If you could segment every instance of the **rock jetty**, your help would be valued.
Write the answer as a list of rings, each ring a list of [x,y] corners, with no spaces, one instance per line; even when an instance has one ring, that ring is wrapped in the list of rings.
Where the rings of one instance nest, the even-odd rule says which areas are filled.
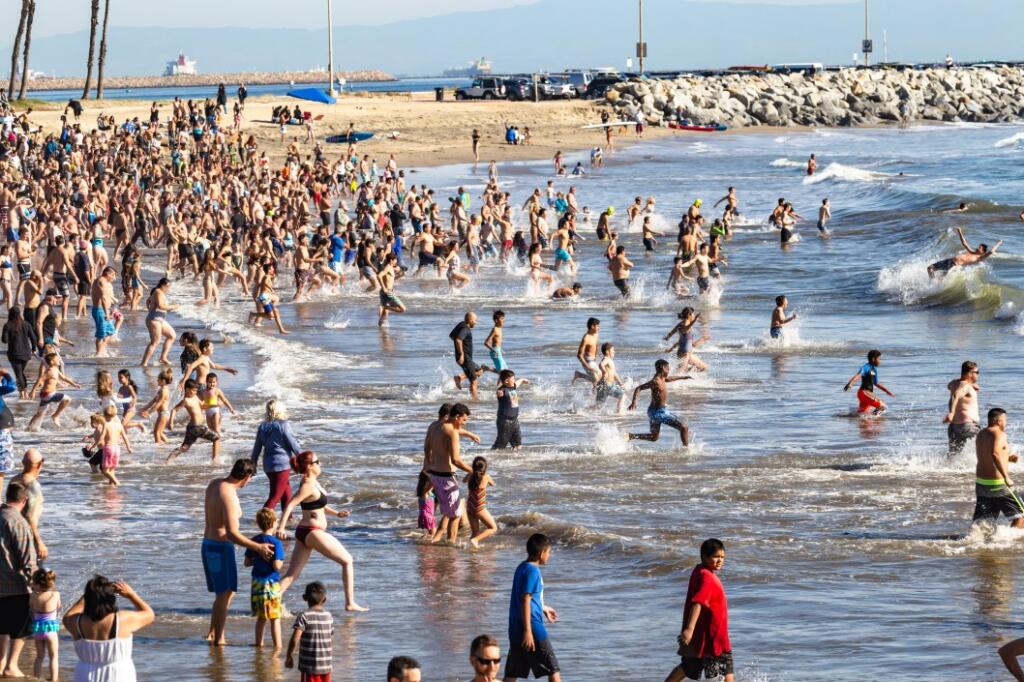
[[[258,85],[294,83],[299,84],[317,84],[326,83],[327,73],[323,71],[303,71],[295,72],[215,73],[207,74],[168,76],[112,77],[104,78],[104,89],[211,86],[215,89],[220,82],[235,87],[244,82],[247,86]],[[27,85],[27,90],[81,90],[84,86],[84,78],[52,78],[46,77],[30,80]],[[363,70],[364,71],[335,72],[335,78],[343,78],[348,82],[381,82],[398,80],[392,75],[383,71]]]
[[[618,84],[607,92],[606,99],[619,115],[633,120],[642,115],[648,123],[656,124],[673,115],[703,126],[717,121],[734,127],[759,126],[860,126],[902,121],[934,121],[1003,122],[1024,118],[1024,69],[1012,67],[912,70],[881,70],[849,69],[811,74],[733,74],[704,77],[684,76],[673,79],[635,80]]]

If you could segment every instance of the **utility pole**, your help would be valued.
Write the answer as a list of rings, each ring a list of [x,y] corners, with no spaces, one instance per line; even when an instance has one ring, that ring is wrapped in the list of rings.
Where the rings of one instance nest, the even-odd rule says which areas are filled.
[[[644,42],[643,31],[643,0],[639,0],[639,40],[636,53],[639,61],[639,72],[642,76],[644,72],[644,65],[647,49],[646,43]]]
[[[333,31],[332,8],[332,0],[327,0],[328,37],[328,62],[329,84],[329,94],[333,97],[337,94],[335,88],[333,57]]]
[[[864,56],[864,62],[865,66],[870,66],[870,54],[872,51],[872,44],[869,35],[869,0],[865,0],[864,5],[864,39],[862,45]]]
[[[889,62],[888,58],[887,45],[887,30],[883,28],[883,62],[887,64]]]

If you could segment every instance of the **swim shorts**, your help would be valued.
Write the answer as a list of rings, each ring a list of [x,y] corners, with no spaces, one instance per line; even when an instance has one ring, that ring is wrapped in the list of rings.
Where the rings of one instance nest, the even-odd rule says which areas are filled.
[[[63,402],[65,398],[65,394],[58,392],[54,392],[46,395],[40,395],[40,407],[50,404]]]
[[[420,266],[424,266],[429,265],[436,263],[437,259],[436,255],[428,252],[420,251],[419,256],[419,262]]]
[[[19,281],[27,281],[31,277],[32,269],[30,261],[20,261],[17,263],[17,267],[19,275]]]
[[[495,347],[489,351],[490,357],[493,363],[494,369],[499,372],[508,368],[508,366],[504,360],[501,348],[499,347]]]
[[[934,271],[948,272],[952,268],[955,266],[955,260],[952,258],[948,258],[943,260],[942,260],[935,263],[930,266],[929,270]]]
[[[382,289],[379,293],[379,299],[381,307],[390,306],[401,307],[402,303],[399,298],[392,293],[384,292]]]
[[[476,381],[477,377],[480,372],[480,367],[472,360],[467,357],[460,366],[468,381],[472,382]]]
[[[782,335],[782,327],[772,327],[770,330],[770,335],[772,339],[779,339]]]
[[[31,633],[33,616],[30,608],[29,593],[0,597],[0,635],[8,636],[15,639],[24,639]]]
[[[535,650],[527,651],[522,645],[521,641],[516,641],[510,644],[505,667],[504,678],[528,678],[532,671],[534,678],[550,677],[553,673],[561,671],[549,639],[535,640]]]
[[[115,445],[104,445],[102,449],[102,468],[105,470],[110,470],[114,469],[118,466],[120,453],[119,446]]]
[[[266,581],[253,579],[251,583],[251,616],[256,617],[261,617],[267,620],[275,620],[281,618],[282,612],[282,603],[280,582],[274,581]]]
[[[195,443],[199,438],[212,442],[216,442],[220,437],[218,434],[202,424],[189,424],[186,428],[183,444],[184,447],[188,447]]]
[[[782,244],[789,243],[793,236],[793,233],[789,228],[783,227],[780,234]]]
[[[682,421],[665,407],[658,408],[649,408],[647,413],[652,430],[657,426],[666,425],[676,428],[682,428],[684,425]]]
[[[68,297],[70,294],[70,284],[66,273],[54,273],[53,276],[55,286],[61,297]]]
[[[643,244],[646,251],[654,251],[654,240],[650,238],[643,238]]]
[[[1000,514],[1002,514],[1011,521],[1020,518],[1024,518],[1024,510],[1018,502],[1018,497],[1000,480],[976,480],[976,504],[972,521],[986,520],[997,521]]]
[[[865,413],[872,409],[879,409],[882,405],[882,403],[874,394],[863,389],[859,389],[857,393],[858,403],[859,401],[858,413]]]
[[[106,318],[106,313],[102,307],[98,306],[92,306],[92,316],[96,328],[95,337],[99,341],[115,334],[114,324]]]
[[[699,292],[703,293],[708,291],[710,287],[710,280],[706,277],[697,277],[696,280],[698,286]]]
[[[521,429],[518,418],[506,419],[500,418],[496,420],[496,428],[497,434],[492,449],[504,449],[510,446],[517,448],[521,446]]]
[[[824,222],[822,220],[818,220],[817,225],[818,230],[823,233],[827,232]]]
[[[458,481],[453,474],[439,475],[433,472],[429,472],[429,476],[436,493],[438,502],[437,506],[442,515],[449,518],[456,518],[461,515],[460,490]]]
[[[618,288],[624,298],[630,294],[630,289],[627,279],[614,279],[614,285]]]
[[[712,657],[701,658],[681,656],[681,663],[687,679],[696,680],[701,679],[701,672],[704,676],[704,679],[723,678],[734,673],[734,668],[732,652],[731,651]]]
[[[616,384],[609,384],[603,381],[601,381],[596,384],[596,399],[598,403],[602,403],[609,397],[613,397],[617,399],[623,396],[624,392],[622,388]]]
[[[219,594],[225,592],[237,592],[237,569],[234,545],[229,541],[203,539],[201,552],[203,565],[208,591]]]
[[[14,469],[14,443],[12,434],[10,428],[5,428],[0,431],[0,475],[5,475],[11,473]]]
[[[962,424],[955,424],[951,423],[948,427],[947,431],[949,446],[949,451],[950,455],[957,454],[962,451],[967,442],[975,437],[981,431],[981,426],[975,422],[967,422]]]
[[[554,253],[555,257],[556,265],[560,262],[568,262],[571,258],[570,254],[566,249],[562,248],[557,248]]]

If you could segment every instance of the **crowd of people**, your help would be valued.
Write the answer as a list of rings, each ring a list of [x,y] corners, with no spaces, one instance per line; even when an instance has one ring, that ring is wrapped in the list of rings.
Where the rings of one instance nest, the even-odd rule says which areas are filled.
[[[24,430],[67,430],[61,418],[76,399],[62,390],[82,385],[64,364],[66,348],[104,358],[124,326],[145,328],[149,339],[138,365],[161,367],[155,381],[137,385],[130,369],[95,371],[96,406],[81,450],[98,480],[117,487],[122,445],[131,454],[133,437],[150,437],[170,462],[202,441],[217,463],[224,420],[237,414],[222,379],[236,370],[215,361],[213,340],[175,331],[171,316],[183,303],[172,291],[172,280],[194,281],[195,305],[219,307],[224,286],[253,301],[248,322],[286,334],[279,308],[354,280],[378,296],[377,319],[382,327],[409,310],[396,291],[423,275],[445,279],[452,290],[468,285],[486,262],[515,267],[536,291],[555,301],[580,297],[578,250],[589,237],[599,241],[610,281],[608,290],[629,298],[632,263],[616,228],[614,206],[601,211],[594,224],[574,185],[561,192],[552,180],[519,203],[502,187],[493,161],[478,206],[463,187],[445,202],[429,187],[410,183],[393,154],[382,166],[352,145],[332,158],[315,138],[291,141],[275,159],[243,130],[244,97],[230,121],[223,91],[214,102],[175,101],[164,121],[156,105],[149,120],[88,131],[67,118],[57,131],[39,131],[28,115],[4,110],[0,155],[0,289],[9,317],[1,332],[12,371],[0,370],[0,395],[38,403]],[[355,558],[328,529],[327,517],[346,518],[320,480],[325,469],[315,451],[299,445],[281,400],[268,400],[252,451],[206,487],[201,555],[208,590],[215,595],[207,638],[213,646],[224,645],[228,609],[238,589],[236,546],[252,571],[250,599],[257,647],[269,638],[306,680],[330,680],[333,621],[324,584],[307,582],[287,646],[282,638],[283,598],[315,553],[339,565],[346,612],[367,610],[356,598]],[[103,667],[114,681],[133,679],[132,634],[154,621],[153,609],[127,584],[95,576],[72,608],[63,613],[54,564],[41,534],[43,454],[31,447],[6,487],[0,521],[0,675],[18,676],[20,654],[28,636],[36,642],[35,674],[57,679],[57,634],[64,625],[79,657],[75,680]],[[590,318],[575,355],[580,367],[570,381],[590,383],[596,405],[614,399],[617,410],[635,410],[640,392],[649,391],[648,430],[627,438],[655,442],[666,425],[688,446],[692,428],[670,408],[667,384],[708,368],[695,351],[708,337],[699,309],[728,264],[725,251],[740,213],[736,188],[729,187],[710,223],[698,198],[681,218],[666,289],[691,300],[666,335],[677,361],[657,360],[651,379],[636,386],[628,402],[613,343],[600,342],[600,319]],[[425,542],[458,544],[464,532],[475,549],[500,530],[488,509],[487,490],[497,485],[485,456],[462,460],[460,438],[481,439],[467,428],[470,406],[446,403],[426,430],[416,492]],[[1024,512],[1007,473],[1006,413],[994,407],[980,427],[976,365],[965,362],[961,378],[950,384],[949,436],[952,453],[976,436],[978,459],[978,521],[1005,515],[1024,525]],[[679,639],[680,662],[668,680],[734,675],[724,590],[718,575],[725,557],[723,542],[709,538],[700,548],[701,563],[691,573]],[[544,602],[541,568],[551,557],[551,540],[535,533],[512,580],[505,679],[561,676],[547,628],[559,615]],[[505,312],[496,310],[484,344],[491,364],[474,360],[475,312],[469,311],[449,334],[458,371],[452,384],[478,402],[481,376],[494,373],[495,450],[522,445],[518,390],[530,381],[516,375],[503,351]],[[877,378],[882,352],[874,350],[845,388],[860,381],[857,413],[872,416],[886,409],[875,389],[892,394]],[[260,532],[248,537],[237,491],[250,482],[261,460],[271,489],[253,519]],[[474,680],[496,680],[502,652],[498,639],[481,634],[469,648]],[[665,234],[654,229],[655,199],[637,197],[626,209],[627,222],[641,226],[643,249],[654,252]],[[0,479],[14,471],[16,419],[0,396]],[[795,242],[800,214],[782,197],[767,221],[778,229],[783,248]],[[981,262],[999,247],[972,249],[963,238],[964,254],[929,268],[932,275]],[[766,317],[772,340],[796,317],[781,294]],[[420,680],[415,659],[397,656],[388,667],[388,680]],[[93,340],[72,337],[67,320],[90,315]],[[825,237],[832,210],[826,197],[818,210],[817,229]],[[175,448],[166,436],[184,413],[183,440]],[[283,543],[298,512],[290,557]],[[553,159],[557,175],[566,175],[561,152]],[[177,371],[170,356],[176,342],[182,347]],[[473,131],[473,156],[479,159],[480,132]],[[602,166],[600,150],[590,156],[593,169]],[[134,608],[118,609],[118,596]]]

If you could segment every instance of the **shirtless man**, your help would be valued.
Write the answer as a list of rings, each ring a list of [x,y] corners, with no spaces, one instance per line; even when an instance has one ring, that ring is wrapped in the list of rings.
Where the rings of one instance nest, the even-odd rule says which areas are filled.
[[[816,158],[815,154],[811,153],[807,163],[807,175],[812,176],[815,172],[817,165]]]
[[[82,387],[60,370],[60,357],[52,352],[44,357],[44,370],[29,394],[29,398],[33,400],[38,390],[40,397],[39,407],[28,424],[27,431],[33,431],[38,430],[39,424],[44,416],[49,405],[57,403],[57,408],[51,418],[54,424],[59,427],[59,417],[69,404],[72,399],[57,390],[64,386],[72,386],[76,388]]]
[[[31,230],[27,227],[21,227],[18,233],[18,239],[15,243],[15,249],[16,263],[18,275],[18,285],[15,291],[14,300],[16,303],[20,298],[21,291],[26,281],[30,278],[32,271],[32,258],[34,251],[34,247],[31,241]]]
[[[600,320],[592,317],[587,320],[587,330],[579,344],[576,356],[584,371],[576,371],[571,383],[573,384],[580,379],[588,381],[592,384],[596,384],[600,377],[601,372],[596,359],[599,342],[599,332]]]
[[[54,239],[54,248],[47,254],[42,267],[42,273],[44,277],[51,271],[55,287],[58,293],[62,298],[62,319],[66,319],[68,312],[69,301],[71,290],[71,280],[74,276],[74,248],[65,242],[63,235],[57,235]]]
[[[184,396],[171,410],[167,427],[173,431],[176,412],[180,409],[184,409],[189,418],[182,444],[168,455],[165,462],[170,462],[179,455],[189,450],[196,441],[201,438],[212,443],[212,462],[217,464],[220,448],[220,435],[207,427],[202,402],[198,396],[198,384],[195,380],[187,379],[184,385]]]
[[[379,315],[378,326],[382,327],[385,323],[389,312],[406,313],[406,308],[403,303],[394,293],[394,287],[396,276],[394,267],[397,261],[397,257],[392,251],[384,257],[380,268],[376,274],[377,281],[379,288]]]
[[[424,442],[423,471],[428,475],[437,494],[440,511],[444,517],[448,519],[448,540],[451,545],[455,543],[463,510],[459,490],[459,481],[455,474],[456,468],[471,474],[473,470],[460,458],[460,432],[469,420],[470,410],[465,404],[459,403],[452,406],[446,422],[440,419],[429,427]]]
[[[1007,517],[1014,528],[1024,528],[1024,507],[1012,489],[1013,483],[1008,473],[1008,463],[1019,461],[1017,455],[1010,453],[1006,433],[1006,411],[997,407],[989,410],[987,417],[988,427],[979,432],[976,439],[976,505],[972,522],[985,521],[997,521],[1000,513]]]
[[[560,287],[553,292],[551,297],[553,300],[572,299],[577,299],[582,290],[582,285],[578,282],[569,287]]]
[[[978,395],[980,388],[977,383],[980,370],[974,361],[962,362],[960,378],[952,381],[947,385],[950,395],[948,412],[942,421],[949,424],[947,431],[949,457],[960,454],[968,441],[976,436],[981,429],[979,416]]]
[[[95,336],[95,345],[97,356],[102,357],[106,356],[106,348],[110,338],[115,334],[114,324],[110,320],[111,308],[114,302],[114,294],[112,283],[116,277],[114,269],[108,266],[102,270],[101,274],[93,283],[91,292],[92,302],[92,316],[96,327]]]
[[[638,394],[644,390],[651,390],[651,401],[647,410],[650,426],[650,432],[645,434],[629,433],[628,440],[640,440],[657,441],[660,435],[661,426],[666,425],[679,430],[683,446],[688,446],[689,430],[686,424],[667,409],[667,383],[682,380],[692,379],[688,375],[669,376],[669,362],[661,358],[655,364],[656,375],[649,381],[636,387],[628,410],[635,410]]]
[[[628,281],[630,270],[634,265],[626,256],[626,248],[622,245],[618,245],[615,251],[615,256],[609,260],[608,267],[612,277],[614,284],[624,298],[629,296],[630,292]]]
[[[418,275],[422,269],[434,265],[437,261],[437,257],[434,252],[436,240],[434,235],[429,228],[424,228],[415,238],[411,246],[412,250],[419,246],[418,257],[419,261],[417,269],[414,273],[414,277]]]
[[[247,458],[236,460],[228,477],[213,479],[206,489],[204,506],[205,516],[205,529],[201,552],[208,591],[216,594],[207,639],[213,646],[226,646],[224,633],[228,609],[238,586],[236,561],[234,545],[239,545],[260,555],[267,561],[272,561],[275,555],[274,545],[256,543],[244,536],[239,530],[241,510],[237,492],[249,482],[255,473],[255,464]]]
[[[936,272],[946,273],[954,267],[959,267],[977,264],[992,256],[1003,243],[1001,239],[990,249],[985,243],[980,243],[976,249],[972,249],[964,236],[962,228],[955,228],[965,252],[937,262],[928,266],[927,270],[930,277],[934,277]]]
[[[771,317],[770,328],[770,335],[772,339],[777,339],[782,336],[783,326],[797,320],[797,314],[795,313],[788,317],[786,315],[786,308],[788,304],[788,298],[784,295],[780,295],[775,298],[776,307],[773,310]]]
[[[719,258],[711,259],[708,255],[708,243],[701,243],[698,248],[698,252],[690,260],[683,263],[680,266],[684,271],[691,266],[696,266],[697,274],[696,280],[700,294],[706,293],[710,288],[711,264],[719,260]]]
[[[731,186],[727,190],[727,194],[717,201],[713,206],[713,208],[719,206],[721,203],[726,202],[726,212],[738,213],[738,204],[735,189],[735,187]]]
[[[829,234],[827,227],[827,223],[832,217],[828,198],[824,198],[819,209],[817,225],[820,234],[825,235]]]
[[[571,237],[567,221],[560,221],[556,230],[552,236],[552,246],[554,251],[555,261],[555,270],[557,273],[563,263],[568,265],[569,273],[574,276],[577,270],[577,266],[572,256],[570,249],[572,248]]]

